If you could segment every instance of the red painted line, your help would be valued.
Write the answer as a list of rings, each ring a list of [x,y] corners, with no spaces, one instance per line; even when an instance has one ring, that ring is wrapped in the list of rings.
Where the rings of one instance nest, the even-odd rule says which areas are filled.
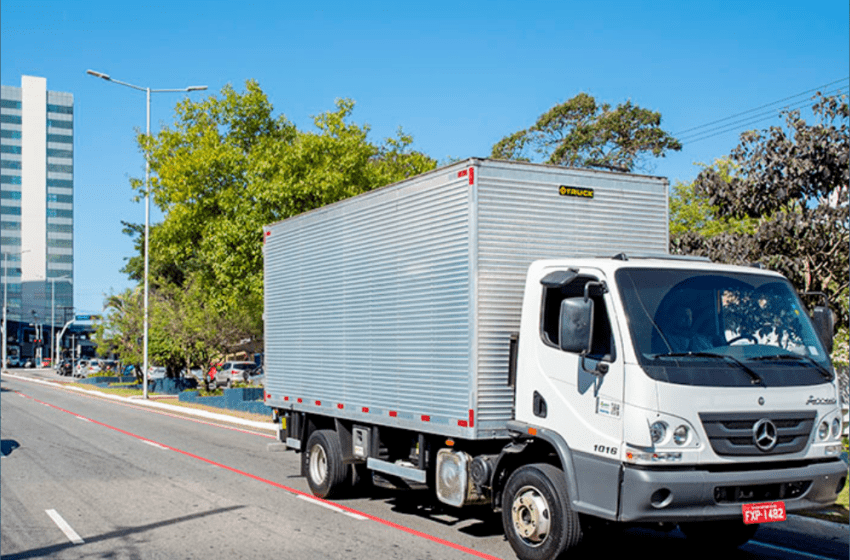
[[[386,526],[474,556],[488,560],[500,560],[499,558],[408,527],[354,509],[339,503],[327,501],[312,495],[284,485],[194,454],[141,436],[93,419],[82,416],[52,404],[41,401],[33,397],[14,391],[18,394],[36,402],[62,412],[85,419],[93,423],[144,442],[161,446],[166,449],[251,479],[277,488],[298,496],[303,496],[321,502],[350,513],[362,516],[372,521]]]
[[[258,432],[236,427],[179,415],[152,408],[130,404],[118,401],[107,401],[114,404],[141,411],[153,413],[168,417],[205,425],[257,436],[269,439],[277,439],[275,435]],[[103,397],[94,396],[83,393],[74,393],[79,396],[95,400],[104,401]],[[21,393],[14,391],[19,395],[26,398],[31,398]]]

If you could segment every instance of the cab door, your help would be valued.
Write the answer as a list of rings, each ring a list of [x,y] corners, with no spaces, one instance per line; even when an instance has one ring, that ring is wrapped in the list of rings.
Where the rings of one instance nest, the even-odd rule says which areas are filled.
[[[532,412],[535,422],[555,430],[564,437],[571,451],[579,490],[578,501],[604,517],[615,518],[619,494],[618,486],[623,429],[624,364],[621,340],[614,314],[614,308],[604,275],[597,269],[586,269],[564,275],[554,271],[544,274],[541,284],[542,291],[539,348],[537,366],[541,381],[532,398]],[[591,305],[590,323],[587,334],[589,342],[582,352],[561,349],[562,308],[566,299],[568,304]]]

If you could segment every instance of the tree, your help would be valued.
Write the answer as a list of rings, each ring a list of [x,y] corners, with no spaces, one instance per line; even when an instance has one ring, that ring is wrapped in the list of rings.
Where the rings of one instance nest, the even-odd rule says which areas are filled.
[[[756,220],[748,217],[738,219],[728,215],[721,216],[718,208],[710,204],[708,199],[698,193],[694,182],[688,183],[678,182],[673,185],[669,202],[670,222],[670,238],[676,240],[689,232],[694,232],[703,237],[710,238],[723,233],[752,235],[755,231]],[[729,183],[736,172],[736,168],[728,158],[723,158],[715,161],[712,167],[702,164],[704,170],[712,169],[723,181]]]
[[[534,125],[505,137],[492,147],[492,158],[525,161],[532,161],[532,153],[542,158],[544,163],[557,165],[630,171],[645,168],[647,156],[663,157],[668,150],[681,151],[681,143],[660,128],[661,114],[637,106],[628,101],[612,109],[611,105],[606,103],[599,105],[593,97],[582,92],[566,102],[556,105],[539,117]]]
[[[137,290],[127,289],[123,293],[110,295],[105,301],[103,318],[95,322],[94,340],[101,353],[114,352],[118,354],[125,365],[134,365],[137,377],[142,378],[142,371],[141,367],[143,355],[142,340],[143,334],[142,321],[143,309],[142,294]]]
[[[718,168],[705,168],[694,182],[695,193],[717,211],[717,217],[752,221],[754,228],[749,234],[724,232],[714,235],[706,235],[698,231],[683,232],[672,239],[671,250],[675,253],[704,255],[721,262],[746,263],[758,262],[787,276],[800,292],[821,291],[829,296],[830,305],[840,316],[839,324],[846,324],[848,291],[848,192],[850,145],[848,133],[848,106],[846,100],[818,95],[812,109],[817,122],[810,124],[801,118],[799,111],[783,111],[785,128],[775,126],[766,131],[751,131],[743,134],[739,145],[728,158],[735,169],[735,174],[724,176]]]
[[[435,168],[436,161],[410,149],[412,138],[400,129],[397,137],[376,146],[368,140],[369,127],[350,122],[354,101],[338,100],[335,109],[314,117],[315,131],[300,131],[282,115],[275,118],[271,104],[256,82],[248,81],[244,93],[237,92],[230,86],[202,101],[184,100],[176,106],[174,124],[151,138],[140,134],[138,143],[149,155],[152,175],[151,184],[153,202],[164,212],[164,221],[150,228],[151,328],[151,354],[168,363],[177,364],[192,352],[197,355],[231,351],[246,340],[255,344],[262,341],[263,283],[262,226]],[[125,231],[136,238],[137,254],[123,270],[139,281],[142,275],[143,232],[137,225],[125,224]],[[144,183],[134,179],[134,186],[143,193]],[[204,338],[212,331],[226,338]],[[194,317],[193,309],[202,309],[202,317]]]

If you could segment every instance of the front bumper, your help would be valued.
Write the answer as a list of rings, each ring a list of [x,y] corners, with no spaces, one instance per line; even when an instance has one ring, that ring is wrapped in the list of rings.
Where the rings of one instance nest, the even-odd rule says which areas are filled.
[[[837,459],[829,462],[775,469],[713,472],[708,470],[659,470],[629,466],[624,467],[619,519],[624,522],[660,522],[701,521],[742,518],[742,504],[766,501],[784,501],[787,512],[818,509],[832,504],[847,480],[848,470],[844,462]]]

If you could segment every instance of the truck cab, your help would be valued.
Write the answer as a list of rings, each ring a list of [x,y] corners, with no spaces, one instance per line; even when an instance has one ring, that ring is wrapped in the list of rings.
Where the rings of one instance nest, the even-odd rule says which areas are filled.
[[[785,513],[830,505],[846,482],[847,470],[840,458],[841,416],[837,384],[825,342],[832,339],[831,327],[819,337],[791,284],[779,274],[753,268],[726,266],[699,260],[670,258],[636,259],[621,255],[614,258],[534,262],[530,267],[526,284],[517,357],[515,419],[510,426],[519,441],[545,440],[556,455],[572,511],[620,522],[674,522],[690,533],[716,540],[718,527],[730,538],[746,541],[760,522],[784,519]],[[514,512],[514,525],[531,547],[540,528],[522,523],[542,514],[533,497],[504,495],[503,509]]]

